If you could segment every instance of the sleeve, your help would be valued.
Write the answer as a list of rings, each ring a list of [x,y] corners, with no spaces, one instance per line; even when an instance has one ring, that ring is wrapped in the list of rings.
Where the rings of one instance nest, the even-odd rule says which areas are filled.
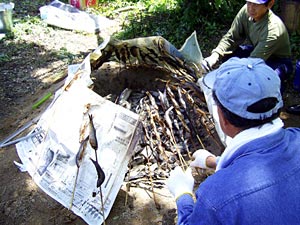
[[[261,58],[265,60],[266,60],[272,55],[278,55],[278,53],[283,46],[288,47],[289,43],[286,33],[285,27],[280,23],[275,20],[271,20],[264,30],[261,34],[260,37],[261,37],[258,43],[255,47],[253,51],[251,52],[250,57]]]
[[[220,55],[223,56],[230,53],[236,49],[239,45],[245,41],[246,37],[244,26],[244,24],[248,18],[247,15],[247,9],[245,4],[240,10],[233,21],[230,28],[227,33],[223,36],[218,45],[211,53],[216,52]]]
[[[188,224],[188,219],[192,213],[193,211],[194,205],[194,201],[191,195],[187,194],[184,194],[178,198],[176,202],[177,208],[178,220],[177,224]]]
[[[216,213],[213,207],[209,207],[200,197],[194,204],[194,201],[191,195],[186,194],[181,196],[180,196],[176,202],[177,206],[178,220],[177,224],[180,225],[219,225],[221,224],[218,219],[216,215]]]
[[[260,42],[258,44],[251,53],[250,56],[251,57],[256,58],[260,58],[264,60],[267,60],[277,49],[277,40],[273,37],[268,37],[267,39]]]

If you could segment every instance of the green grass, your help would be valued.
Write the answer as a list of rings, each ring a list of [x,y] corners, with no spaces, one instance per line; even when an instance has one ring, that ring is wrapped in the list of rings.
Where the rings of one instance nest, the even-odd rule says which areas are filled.
[[[222,0],[214,1],[214,4],[207,1],[196,0],[191,2],[181,0],[177,1],[173,0],[159,0],[123,1],[119,0],[105,1],[100,1],[99,8],[95,9],[96,13],[104,15],[110,18],[120,18],[124,21],[122,31],[114,35],[120,39],[127,39],[157,35],[162,36],[179,49],[187,37],[195,30],[196,30],[200,46],[204,56],[209,54],[211,50],[215,47],[222,36],[229,28],[234,16],[244,3],[239,1],[226,1]],[[292,50],[293,60],[300,59],[300,34],[295,33],[290,35]],[[273,8],[275,12],[280,12],[279,2]],[[121,9],[130,8],[130,10],[121,12]]]

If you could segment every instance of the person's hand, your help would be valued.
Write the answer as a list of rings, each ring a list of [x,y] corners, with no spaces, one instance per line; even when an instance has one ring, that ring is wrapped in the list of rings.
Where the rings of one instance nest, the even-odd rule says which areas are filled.
[[[219,54],[215,52],[213,52],[210,56],[205,58],[202,62],[202,65],[204,69],[208,72],[211,71],[213,66],[218,62],[219,58]]]
[[[214,155],[208,151],[204,149],[200,149],[196,151],[195,151],[192,156],[194,159],[190,164],[191,167],[199,167],[205,169],[209,168],[206,163],[207,158],[211,156],[214,157],[216,156]]]
[[[183,194],[188,194],[193,195],[193,193],[194,179],[192,175],[191,168],[189,168],[185,171],[183,171],[181,167],[177,166],[172,172],[171,170],[170,176],[167,181],[166,183],[168,188],[171,193],[175,198],[176,199],[182,195]]]

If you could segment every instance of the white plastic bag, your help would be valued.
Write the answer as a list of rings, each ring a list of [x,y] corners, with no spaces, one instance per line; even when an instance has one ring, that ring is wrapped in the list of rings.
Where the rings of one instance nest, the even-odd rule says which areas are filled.
[[[0,33],[5,32],[11,31],[11,30],[13,26],[12,16],[12,12],[14,7],[14,3],[0,3]]]
[[[41,18],[43,20],[48,24],[59,27],[64,29],[71,30],[84,31],[90,33],[98,33],[109,28],[117,26],[117,24],[115,21],[107,19],[106,17],[93,15],[80,10],[69,4],[63,3],[57,0],[56,0],[47,5],[43,6],[39,9]]]

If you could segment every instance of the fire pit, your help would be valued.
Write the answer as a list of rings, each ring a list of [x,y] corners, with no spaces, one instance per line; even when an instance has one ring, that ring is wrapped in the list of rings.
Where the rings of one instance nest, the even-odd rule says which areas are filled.
[[[138,131],[139,139],[137,147],[129,165],[129,171],[125,179],[132,185],[138,186],[145,183],[155,188],[163,184],[159,181],[168,177],[170,170],[178,165],[186,167],[194,151],[200,148],[210,149],[214,154],[219,155],[224,147],[219,140],[215,130],[213,119],[208,111],[204,96],[196,83],[197,79],[203,74],[195,64],[185,62],[169,43],[161,37],[151,37],[121,41],[111,40],[102,51],[99,57],[92,61],[92,71],[91,76],[94,82],[93,90],[100,95],[137,113],[140,117],[140,125]]]

